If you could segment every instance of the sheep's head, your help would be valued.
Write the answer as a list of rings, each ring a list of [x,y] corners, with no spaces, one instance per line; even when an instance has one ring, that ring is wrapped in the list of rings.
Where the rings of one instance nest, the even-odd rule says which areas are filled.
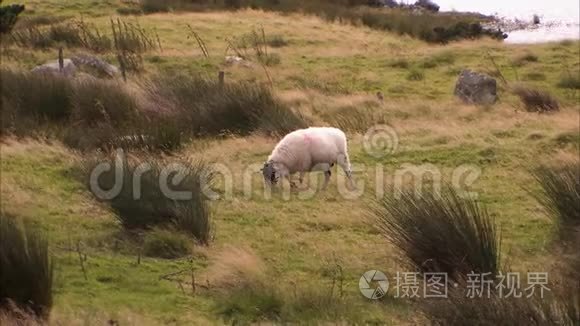
[[[265,163],[263,168],[261,169],[264,179],[265,180],[267,184],[273,185],[277,184],[277,183],[279,179],[279,174],[276,165],[276,163],[270,161]]]

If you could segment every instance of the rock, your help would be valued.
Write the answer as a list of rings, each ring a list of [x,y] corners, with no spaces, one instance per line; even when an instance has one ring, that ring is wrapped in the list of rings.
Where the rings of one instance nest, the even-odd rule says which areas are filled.
[[[69,59],[63,59],[63,68],[61,72],[58,60],[52,61],[36,67],[31,70],[31,72],[36,73],[60,73],[66,76],[73,76],[76,72],[77,68],[73,61]]]
[[[115,66],[95,56],[84,54],[78,54],[70,58],[78,68],[79,67],[85,66],[95,70],[100,74],[112,77],[118,76],[120,74],[120,70]]]
[[[248,68],[252,67],[252,63],[248,61],[241,57],[237,56],[226,56],[225,59],[225,63],[228,65],[241,65]]]
[[[474,72],[470,70],[463,70],[460,75],[457,81],[454,94],[467,103],[474,104],[487,105],[495,103],[497,100],[497,83],[495,79],[487,75]]]

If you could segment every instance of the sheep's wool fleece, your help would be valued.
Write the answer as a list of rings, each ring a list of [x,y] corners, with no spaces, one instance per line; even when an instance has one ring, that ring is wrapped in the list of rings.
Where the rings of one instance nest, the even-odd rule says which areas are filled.
[[[310,128],[297,130],[288,134],[277,144],[269,158],[269,160],[282,163],[288,168],[290,173],[305,171],[312,169],[316,165],[322,163],[335,163],[340,155],[346,155],[347,151],[347,143],[345,133],[339,129],[327,127],[312,127]]]

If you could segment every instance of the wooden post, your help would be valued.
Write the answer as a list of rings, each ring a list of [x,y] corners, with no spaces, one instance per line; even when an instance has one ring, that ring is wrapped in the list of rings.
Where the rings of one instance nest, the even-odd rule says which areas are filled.
[[[61,46],[59,49],[58,56],[59,70],[62,74],[64,68],[64,64],[63,49]]]
[[[224,85],[225,73],[224,71],[219,71],[218,77],[219,81],[219,85],[222,86]]]

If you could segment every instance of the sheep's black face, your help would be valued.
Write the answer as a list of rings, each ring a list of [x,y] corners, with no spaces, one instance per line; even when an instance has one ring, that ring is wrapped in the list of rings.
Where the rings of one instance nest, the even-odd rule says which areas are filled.
[[[266,182],[270,184],[274,184],[275,185],[278,181],[277,173],[276,172],[272,163],[265,163],[265,164],[262,170],[263,176]]]

